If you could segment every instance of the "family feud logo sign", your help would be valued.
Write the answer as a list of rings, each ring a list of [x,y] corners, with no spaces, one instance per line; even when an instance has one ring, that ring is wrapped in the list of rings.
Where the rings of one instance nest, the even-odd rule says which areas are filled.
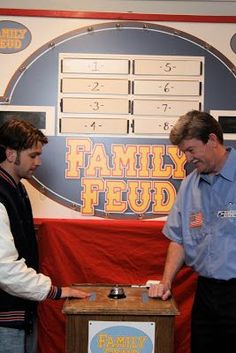
[[[18,52],[24,50],[31,42],[31,32],[23,25],[17,22],[11,21],[7,21],[3,20],[5,21],[0,21],[0,53],[5,54],[10,54]]]
[[[115,322],[90,321],[89,324],[89,353],[148,353],[146,352],[154,353],[154,337],[155,323],[139,322],[129,322],[125,323]]]
[[[186,161],[184,154],[180,152],[176,146],[162,144],[152,145],[154,144],[110,143],[109,148],[103,142],[97,143],[88,137],[78,138],[66,137],[65,172],[65,180],[70,181],[77,182],[77,194],[81,204],[80,210],[82,214],[90,216],[94,215],[98,209],[105,215],[134,215],[147,218],[150,216],[164,215],[168,214],[175,200],[177,189],[181,181],[186,175],[185,165]]]

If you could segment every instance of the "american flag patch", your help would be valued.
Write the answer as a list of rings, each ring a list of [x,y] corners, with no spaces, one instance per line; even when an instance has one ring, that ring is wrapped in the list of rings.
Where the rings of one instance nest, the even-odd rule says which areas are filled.
[[[203,216],[201,212],[197,212],[199,213],[191,214],[190,216],[190,220],[189,224],[190,228],[201,227],[203,224]]]

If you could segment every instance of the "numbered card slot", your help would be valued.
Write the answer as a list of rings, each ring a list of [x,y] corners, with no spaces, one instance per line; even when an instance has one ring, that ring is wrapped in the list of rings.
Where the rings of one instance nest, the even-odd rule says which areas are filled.
[[[123,135],[128,133],[128,123],[127,119],[117,119],[113,118],[109,119],[91,118],[61,118],[61,124],[60,132],[67,134],[75,134],[73,133],[80,134],[121,134]]]
[[[63,93],[92,94],[112,94],[125,95],[129,94],[129,81],[127,80],[100,79],[80,78],[63,78],[61,81],[61,89]]]
[[[134,128],[134,134],[153,134],[169,134],[171,130],[178,118],[173,118],[159,117],[154,119],[145,117],[142,119],[134,119],[133,130]]]
[[[193,110],[197,110],[201,107],[198,101],[187,101],[181,100],[183,101],[159,100],[134,100],[133,109],[134,116],[135,115],[153,115],[178,116],[184,114],[188,111]]]
[[[86,113],[95,114],[129,114],[129,101],[126,99],[103,99],[95,98],[97,99],[89,98],[62,98],[62,113],[75,113],[82,114]]]
[[[134,61],[134,75],[165,75],[170,76],[175,75],[190,76],[201,75],[201,62],[193,60],[154,60],[138,59]]]
[[[121,60],[111,59],[81,58],[83,59],[75,58],[64,58],[62,61],[62,73],[69,73],[76,74],[74,73],[89,74],[121,74],[125,75],[129,74],[129,60]]]
[[[134,80],[133,91],[134,95],[153,95],[176,96],[200,96],[200,81],[172,80]]]

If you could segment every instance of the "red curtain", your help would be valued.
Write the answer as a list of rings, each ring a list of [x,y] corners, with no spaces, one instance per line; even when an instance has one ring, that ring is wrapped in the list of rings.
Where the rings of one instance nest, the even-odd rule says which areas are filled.
[[[168,243],[162,232],[163,222],[158,221],[112,220],[44,220],[39,228],[38,233],[41,272],[51,277],[54,285],[63,286],[80,283],[143,284],[149,279],[160,279],[163,270]],[[175,353],[189,353],[190,329],[190,315],[196,280],[195,274],[185,266],[179,273],[174,284],[173,293],[180,312],[175,321]],[[56,301],[47,300],[39,304],[39,353],[65,353],[65,318],[62,312],[63,300]]]

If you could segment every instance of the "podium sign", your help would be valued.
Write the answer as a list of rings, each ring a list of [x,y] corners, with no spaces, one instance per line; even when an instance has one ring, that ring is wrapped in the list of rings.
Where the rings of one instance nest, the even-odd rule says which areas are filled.
[[[179,314],[176,304],[173,298],[165,301],[148,297],[148,292],[146,288],[135,288],[130,286],[124,287],[125,297],[121,299],[115,299],[108,297],[112,286],[80,286],[80,288],[92,294],[90,298],[82,299],[67,299],[64,304],[63,312],[66,316],[66,352],[69,353],[167,353],[173,353],[174,333],[174,316]]]
[[[155,322],[126,322],[114,321],[110,322],[104,321],[90,321],[88,328],[89,332],[88,353],[102,353],[106,352],[113,353],[119,352],[126,353],[130,353],[147,352],[154,353],[155,327]]]

